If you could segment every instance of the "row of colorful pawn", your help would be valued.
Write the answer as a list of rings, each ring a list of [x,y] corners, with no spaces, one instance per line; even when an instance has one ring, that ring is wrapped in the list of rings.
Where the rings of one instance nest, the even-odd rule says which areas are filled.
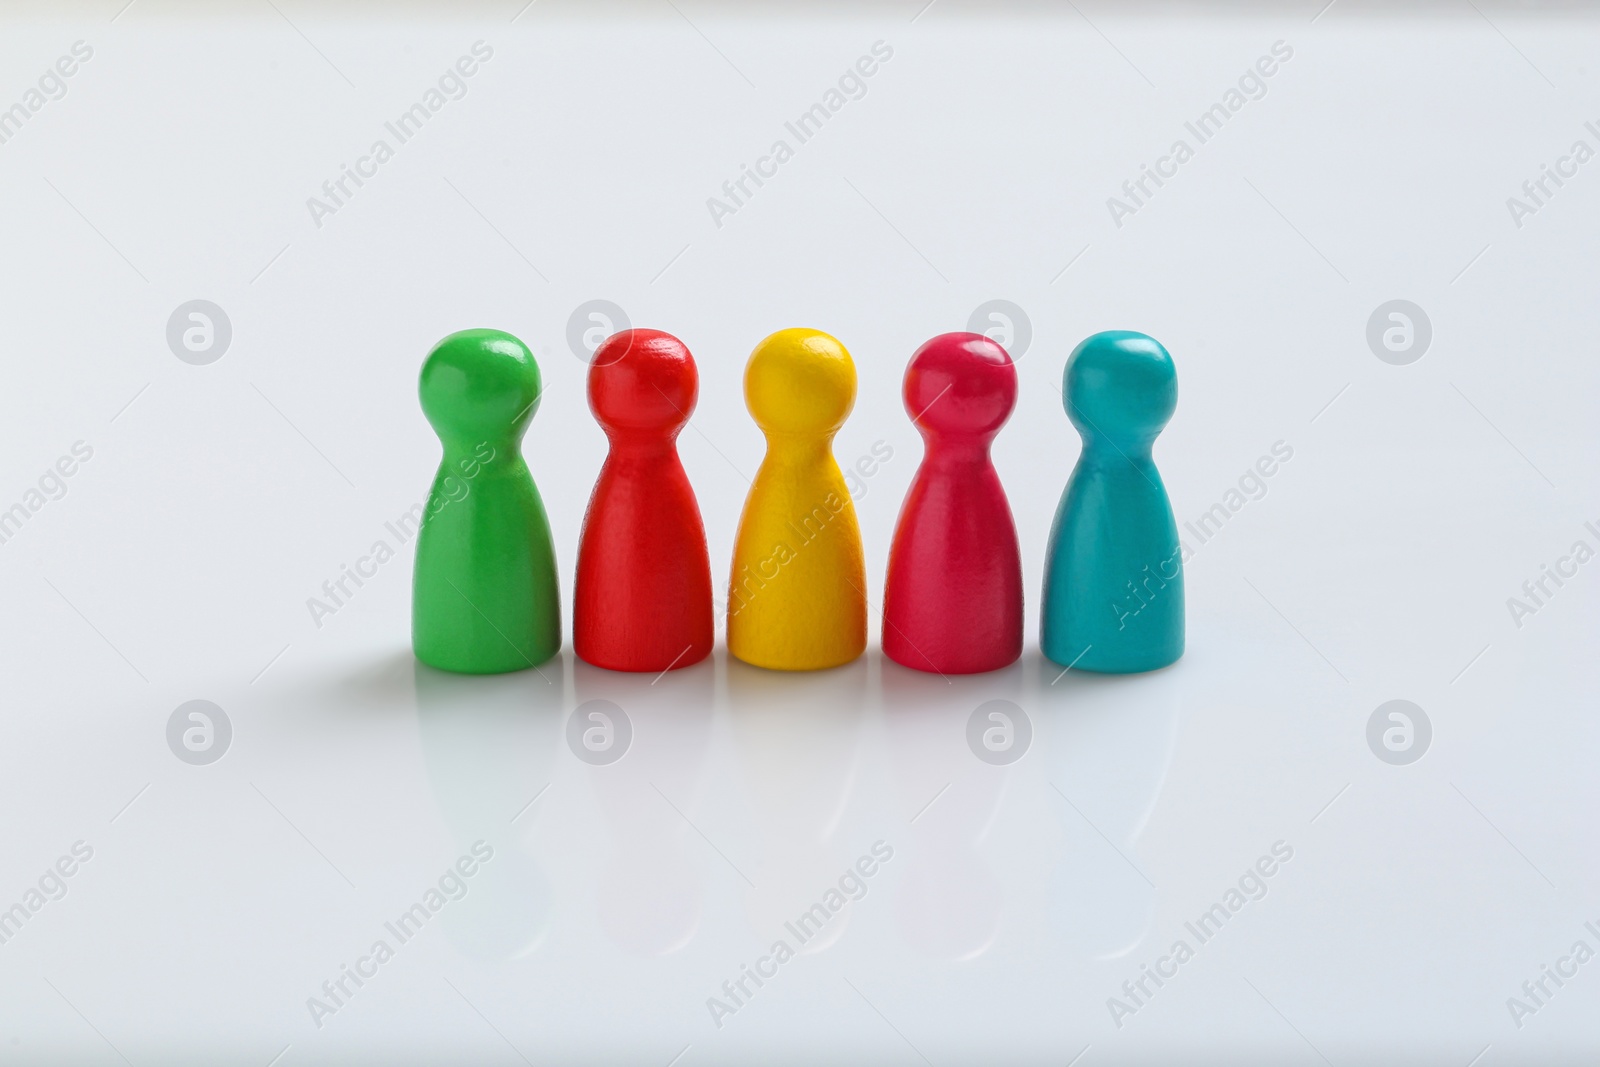
[[[540,401],[541,375],[529,348],[510,334],[478,328],[447,336],[427,357],[419,379],[422,408],[445,448],[417,540],[413,598],[413,647],[420,661],[451,672],[492,673],[529,668],[554,655],[562,643],[555,551],[541,499],[521,454],[521,439]],[[1176,405],[1176,375],[1167,350],[1145,334],[1117,331],[1091,335],[1071,353],[1064,370],[1062,399],[1084,445],[1050,531],[1042,607],[1041,651],[1065,667],[1113,674],[1152,670],[1177,660],[1185,644],[1182,563],[1174,518],[1150,449]],[[704,660],[715,643],[712,577],[701,515],[674,442],[696,407],[699,376],[687,346],[661,330],[631,329],[610,337],[595,350],[586,382],[590,407],[610,443],[582,525],[574,593],[573,647],[585,662],[620,671],[665,672]],[[926,448],[897,520],[884,589],[881,638],[884,654],[907,667],[944,674],[984,673],[1015,662],[1023,646],[1024,606],[1018,536],[989,448],[1015,406],[1018,375],[1004,348],[984,335],[951,332],[918,348],[905,371],[903,400]],[[849,663],[867,646],[868,614],[863,548],[852,501],[831,446],[855,402],[856,372],[846,347],[825,332],[796,328],[778,331],[755,346],[743,375],[747,408],[768,442],[740,518],[729,579],[726,634],[730,655],[775,670],[818,670]]]

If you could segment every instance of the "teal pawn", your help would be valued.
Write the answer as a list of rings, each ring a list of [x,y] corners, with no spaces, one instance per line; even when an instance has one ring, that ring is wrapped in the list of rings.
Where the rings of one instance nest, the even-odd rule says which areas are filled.
[[[1175,411],[1178,385],[1170,353],[1152,337],[1134,331],[1107,331],[1088,337],[1072,353],[1064,369],[1063,404],[1084,445],[1066,488],[1050,533],[1043,603],[1042,652],[1060,665],[1102,673],[1135,673],[1166,667],[1183,655],[1185,630],[1181,548],[1168,496],[1152,458],[1152,445]]]

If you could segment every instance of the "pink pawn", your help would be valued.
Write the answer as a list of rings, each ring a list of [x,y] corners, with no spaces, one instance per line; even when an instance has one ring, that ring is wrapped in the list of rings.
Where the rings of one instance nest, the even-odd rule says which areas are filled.
[[[890,659],[914,669],[945,674],[966,674],[995,670],[1014,662],[1021,654],[1023,630],[1023,595],[1018,539],[1006,496],[989,454],[991,442],[1013,411],[1017,393],[1016,370],[1002,346],[978,333],[948,333],[925,342],[911,358],[904,381],[905,404],[925,442],[925,454],[903,503],[891,548],[885,589],[882,649]]]

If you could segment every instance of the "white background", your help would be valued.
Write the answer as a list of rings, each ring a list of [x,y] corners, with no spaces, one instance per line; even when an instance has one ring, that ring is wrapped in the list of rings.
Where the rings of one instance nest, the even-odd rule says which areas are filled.
[[[1600,922],[1595,645],[1600,565],[1591,562],[1518,628],[1506,601],[1599,523],[1594,239],[1600,219],[1600,161],[1589,163],[1519,229],[1505,203],[1600,118],[1594,18],[1474,2],[1381,13],[1346,2],[1177,10],[1084,3],[990,10],[956,1],[748,10],[686,0],[587,10],[561,0],[384,9],[281,0],[206,8],[117,1],[10,5],[0,19],[0,108],[12,104],[79,39],[94,56],[0,151],[0,509],[17,502],[80,439],[94,455],[0,550],[0,908],[80,839],[94,856],[0,951],[0,1058],[17,1063],[1195,1063],[1570,1063],[1600,1052],[1600,960],[1516,1025],[1505,1002]],[[760,337],[792,324],[829,330],[854,353],[861,393],[835,450],[846,464],[884,440],[895,452],[858,501],[875,603],[897,510],[921,452],[898,395],[905,359],[991,298],[1015,301],[1032,321],[1018,410],[994,447],[1022,539],[1031,643],[1017,668],[947,684],[882,662],[790,679],[716,661],[656,684],[561,661],[504,679],[418,679],[408,651],[410,546],[319,629],[305,603],[426,492],[439,451],[414,397],[419,361],[449,331],[493,325],[529,342],[547,387],[524,449],[551,515],[567,597],[584,504],[605,452],[565,330],[572,309],[600,297],[685,340],[702,370],[700,408],[680,441],[721,579],[761,439],[741,404],[741,366]],[[1072,345],[1108,327],[1148,331],[1175,356],[1180,407],[1155,450],[1180,523],[1195,520],[1280,440],[1294,455],[1187,565],[1189,651],[1175,668],[1140,678],[1061,677],[1035,650],[1048,523],[1079,448],[1055,388]],[[877,840],[895,849],[865,896],[719,1029],[705,1004]],[[319,1029],[306,1003],[479,838],[496,856],[454,902]],[[715,226],[705,204],[880,39],[894,57],[740,212]],[[1294,58],[1134,216],[1115,226],[1105,203],[1281,39]],[[494,58],[334,216],[315,226],[305,204],[480,39]],[[1279,840],[1294,858],[1138,1012],[1117,1025],[1106,1003]],[[622,761],[593,768],[566,746],[567,714],[595,697],[625,708],[636,736]],[[997,697],[1026,710],[1033,745],[1009,768],[980,763],[964,740],[971,711]],[[1396,297],[1425,308],[1435,336],[1420,362],[1392,367],[1367,348],[1367,317]],[[226,309],[234,340],[215,364],[180,363],[164,340],[172,309],[200,297]],[[1424,708],[1434,739],[1420,762],[1390,767],[1367,748],[1368,716],[1396,697]],[[223,707],[234,735],[221,761],[190,767],[166,746],[172,709],[200,697]]]

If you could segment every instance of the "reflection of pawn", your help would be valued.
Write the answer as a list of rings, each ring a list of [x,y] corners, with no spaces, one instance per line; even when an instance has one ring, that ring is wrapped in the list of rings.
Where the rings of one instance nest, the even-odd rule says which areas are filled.
[[[1153,443],[1176,409],[1177,387],[1172,358],[1157,341],[1139,332],[1113,331],[1093,335],[1076,347],[1065,367],[1063,396],[1067,413],[1083,439],[1083,450],[1064,493],[1051,532],[1047,557],[1043,613],[1042,652],[1055,662],[1082,670],[1110,673],[1142,672],[1166,666],[1180,658],[1184,647],[1184,603],[1180,546],[1168,497],[1151,455]]]
[[[520,451],[520,442],[540,398],[541,383],[537,364],[525,344],[508,334],[484,328],[450,334],[431,351],[420,374],[419,393],[424,413],[443,444],[444,456],[430,492],[417,539],[413,592],[413,648],[418,659],[437,668],[462,673],[485,674],[524,669],[549,659],[560,647],[559,597],[552,539],[542,503]]]
[[[547,786],[555,769],[564,698],[559,660],[543,669],[544,679],[529,672],[488,677],[465,677],[413,663],[415,693],[422,754],[428,779],[458,856],[487,847],[475,853],[481,865],[468,882],[468,892],[442,912],[440,920],[450,940],[467,955],[481,961],[510,961],[538,949],[555,915],[555,896],[533,840],[540,812],[528,802]]]
[[[767,451],[744,506],[736,539],[729,593],[727,638],[730,654],[755,666],[784,670],[813,670],[837,666],[859,657],[866,644],[866,588],[862,543],[851,498],[831,449],[833,438],[854,405],[856,372],[848,351],[834,338],[817,330],[785,329],[766,338],[754,349],[745,371],[745,402],[767,439]]]
[[[912,818],[904,848],[896,851],[907,856],[896,887],[895,912],[906,941],[934,958],[952,961],[971,959],[989,950],[997,936],[1007,904],[1005,888],[980,849],[1000,807],[1012,768],[977,758],[970,746],[970,722],[977,709],[1008,703],[1019,717],[1027,715],[1008,698],[1017,697],[1023,669],[1020,663],[981,677],[942,678],[890,664],[883,664],[881,677],[885,717],[901,808]],[[1025,753],[1031,734],[1011,733],[1017,759]]]
[[[990,443],[1013,409],[1017,390],[1016,371],[1005,349],[984,335],[954,332],[931,339],[914,353],[904,380],[904,402],[925,442],[925,455],[905,499],[891,548],[884,597],[883,652],[904,666],[948,675],[996,670],[1016,660],[1021,653],[1023,622],[1022,576],[1017,535],[1005,494],[989,456]]]
[[[590,406],[609,439],[611,448],[592,494],[580,539],[574,599],[574,648],[585,662],[614,670],[657,672],[694,665],[711,652],[714,636],[711,578],[705,535],[694,494],[677,454],[674,440],[695,407],[698,383],[693,357],[679,340],[661,331],[636,329],[612,335],[595,352],[587,380]]]
[[[703,661],[694,667],[653,676],[614,673],[579,662],[574,670],[578,714],[594,702],[610,702],[623,715],[636,712],[624,758],[587,769],[587,776],[610,831],[613,852],[596,875],[595,904],[602,928],[617,946],[640,957],[669,954],[686,946],[699,928],[705,895],[703,853],[696,851],[692,860],[684,847],[693,830],[680,810],[693,811],[711,738],[715,664]]]
[[[802,955],[820,952],[837,942],[850,922],[850,907],[815,926],[816,916],[803,920],[818,896],[853,860],[836,838],[857,777],[869,663],[862,659],[838,669],[797,676],[776,674],[730,661],[726,677],[734,744],[745,773],[750,812],[763,848],[757,867],[749,871],[748,913],[753,930],[764,935],[788,922],[805,932],[804,940],[791,946]]]
[[[1158,805],[1182,725],[1182,689],[1172,671],[1124,679],[1073,671],[1064,674],[1042,662],[1031,680],[1030,705],[1038,711],[1035,749],[1049,781],[1065,800],[1056,806],[1063,837],[1055,869],[1047,882],[1051,913],[1067,947],[1104,960],[1122,955],[1139,946],[1151,928],[1156,912],[1156,891],[1140,865],[1138,842],[1149,818]]]

